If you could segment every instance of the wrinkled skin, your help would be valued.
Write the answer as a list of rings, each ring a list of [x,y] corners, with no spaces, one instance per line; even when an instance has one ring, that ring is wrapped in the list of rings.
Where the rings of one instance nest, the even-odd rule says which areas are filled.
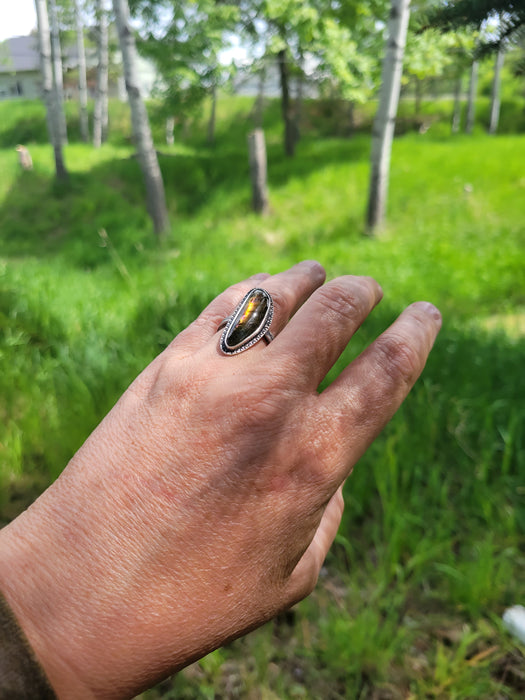
[[[258,275],[226,290],[143,371],[70,462],[57,482],[26,512],[0,533],[0,584],[59,698],[127,698],[234,637],[258,626],[311,592],[337,530],[343,509],[341,486],[363,452],[393,415],[422,370],[440,324],[439,312],[425,301],[413,305],[320,395],[316,389],[361,323],[380,300],[382,291],[372,279],[347,276],[324,284],[324,271],[318,263],[306,262],[276,276]],[[272,344],[259,343],[241,354],[227,357],[219,352],[217,328],[248,290],[257,285],[269,290],[275,302]]]

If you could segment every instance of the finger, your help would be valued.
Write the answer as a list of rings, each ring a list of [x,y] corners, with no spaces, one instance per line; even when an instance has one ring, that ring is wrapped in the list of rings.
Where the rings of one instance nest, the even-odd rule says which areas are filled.
[[[196,321],[185,331],[184,338],[185,343],[199,346],[216,335],[220,324],[225,318],[231,314],[248,291],[258,284],[271,294],[274,305],[274,316],[271,327],[272,333],[277,334],[296,310],[311,294],[318,287],[324,282],[325,274],[323,267],[315,261],[305,261],[297,264],[288,270],[273,276],[266,276],[262,279],[256,279],[252,278],[229,288],[215,299],[200,315]],[[265,347],[261,342],[260,347]]]
[[[309,546],[296,566],[289,580],[289,586],[290,604],[297,602],[309,594],[314,588],[317,582],[320,571],[329,550],[336,536],[341,520],[344,508],[344,503],[341,485],[329,501],[313,539]]]
[[[278,274],[265,281],[264,287],[271,295],[274,306],[274,315],[270,331],[277,336],[289,320],[311,295],[314,291],[324,283],[326,276],[324,268],[317,261],[304,261],[297,264],[288,270]]]
[[[296,314],[285,330],[270,346],[275,362],[284,361],[298,381],[303,383],[305,389],[315,390],[346,346],[352,336],[370,312],[382,297],[382,290],[374,279],[367,277],[346,276],[335,279],[316,291]]]
[[[418,302],[408,307],[389,328],[370,345],[357,359],[353,361],[319,397],[320,415],[331,424],[321,431],[324,444],[321,448],[335,470],[334,478],[337,483],[346,478],[352,467],[394,414],[412,387],[422,371],[441,325],[441,315],[434,306],[425,302]]]
[[[210,303],[201,313],[194,322],[178,335],[171,344],[179,345],[183,344],[189,349],[194,349],[203,345],[216,331],[218,326],[228,313],[224,309],[231,309],[235,299],[240,300],[251,289],[259,285],[272,276],[268,273],[258,273],[246,279],[231,286],[214,299]]]

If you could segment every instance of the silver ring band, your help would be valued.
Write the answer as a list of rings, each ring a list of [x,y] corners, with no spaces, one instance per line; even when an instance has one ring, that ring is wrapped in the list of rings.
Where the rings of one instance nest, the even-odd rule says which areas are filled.
[[[224,329],[220,339],[219,345],[221,352],[228,355],[237,354],[251,347],[263,339],[268,343],[275,338],[269,330],[273,318],[274,306],[271,296],[265,289],[255,288],[248,292],[232,313],[222,321],[217,330]]]

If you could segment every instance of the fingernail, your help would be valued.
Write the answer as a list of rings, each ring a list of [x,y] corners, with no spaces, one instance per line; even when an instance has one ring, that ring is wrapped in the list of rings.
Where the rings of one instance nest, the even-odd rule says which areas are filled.
[[[440,311],[433,304],[429,302],[420,302],[421,309],[430,316],[437,322],[441,325],[442,320],[442,316]]]
[[[312,260],[305,260],[298,264],[307,267],[318,276],[324,279],[326,275],[326,272],[324,268],[318,261]]]

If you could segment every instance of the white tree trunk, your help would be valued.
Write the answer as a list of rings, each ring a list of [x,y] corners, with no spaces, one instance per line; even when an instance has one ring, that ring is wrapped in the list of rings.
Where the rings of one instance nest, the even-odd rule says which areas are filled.
[[[410,0],[392,0],[387,32],[386,50],[382,70],[382,81],[378,108],[374,122],[372,138],[371,170],[367,219],[367,225],[370,232],[382,224],[384,219],[388,190],[391,151],[400,92],[403,59],[410,12]]]
[[[81,139],[85,142],[89,141],[88,104],[87,82],[86,73],[86,63],[84,41],[84,30],[80,8],[79,0],[75,0],[74,8],[75,10],[76,34],[77,42],[78,66],[79,77],[78,80],[79,89],[80,123]]]
[[[58,19],[56,11],[56,0],[48,0],[49,16],[51,32],[51,50],[53,69],[53,78],[56,94],[56,99],[58,107],[58,116],[60,127],[60,136],[64,145],[68,142],[66,121],[64,107],[63,73],[61,49],[59,31]]]
[[[107,12],[104,0],[97,0],[96,5],[97,29],[97,80],[94,110],[93,137],[93,141],[94,147],[98,148],[107,139],[108,125],[108,68],[109,64],[108,41],[108,25]]]
[[[504,52],[502,48],[496,53],[496,57],[492,88],[489,133],[491,134],[495,134],[498,128],[501,100],[501,71],[503,67],[504,59]]]
[[[160,236],[169,229],[169,222],[162,177],[153,141],[147,112],[139,90],[138,78],[137,54],[135,41],[129,21],[129,8],[127,0],[113,0],[113,6],[115,13],[123,62],[126,87],[130,108],[133,134],[138,157],[145,181],[147,196],[147,204],[149,213],[153,221],[155,233]]]
[[[469,86],[468,101],[466,125],[465,132],[471,134],[474,126],[475,114],[475,103],[477,91],[478,63],[475,59],[471,67],[471,72]]]
[[[35,6],[37,17],[43,96],[46,107],[46,114],[49,137],[54,151],[56,174],[57,178],[62,179],[67,177],[67,171],[65,167],[62,150],[62,142],[60,134],[59,113],[56,92],[54,87],[51,54],[51,46],[49,20],[47,10],[46,0],[35,0]]]

